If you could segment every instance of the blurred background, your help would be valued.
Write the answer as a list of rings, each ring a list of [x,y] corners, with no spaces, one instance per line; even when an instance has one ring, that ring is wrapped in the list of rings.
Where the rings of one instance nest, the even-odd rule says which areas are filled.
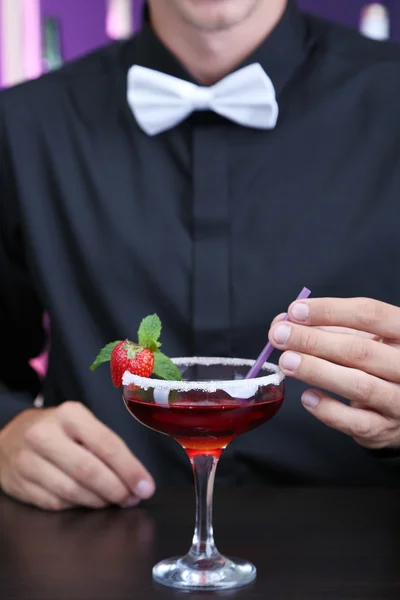
[[[32,79],[49,70],[58,68],[63,62],[71,60],[114,39],[127,37],[140,28],[143,4],[145,0],[0,0],[0,87],[7,87],[28,79]],[[387,0],[377,3],[366,2],[366,0],[296,0],[301,9],[358,30],[364,35],[381,40],[390,39],[400,44],[400,0]]]

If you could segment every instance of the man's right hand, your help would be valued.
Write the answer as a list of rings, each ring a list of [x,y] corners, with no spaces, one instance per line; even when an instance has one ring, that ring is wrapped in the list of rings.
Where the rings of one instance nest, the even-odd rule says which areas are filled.
[[[116,504],[126,507],[134,506],[153,495],[155,487],[152,477],[119,437],[96,418],[83,404],[76,402],[66,402],[55,408],[26,410],[17,416],[0,431],[0,488],[6,493],[19,500],[47,510],[57,511],[77,506],[102,508],[110,504]]]

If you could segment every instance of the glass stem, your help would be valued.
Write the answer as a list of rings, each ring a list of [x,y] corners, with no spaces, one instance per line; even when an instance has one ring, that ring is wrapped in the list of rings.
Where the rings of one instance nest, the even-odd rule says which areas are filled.
[[[196,522],[192,545],[188,555],[195,561],[207,559],[216,558],[219,554],[215,546],[213,532],[212,519],[213,497],[214,480],[219,458],[219,455],[198,455],[190,458],[194,474],[196,498]]]

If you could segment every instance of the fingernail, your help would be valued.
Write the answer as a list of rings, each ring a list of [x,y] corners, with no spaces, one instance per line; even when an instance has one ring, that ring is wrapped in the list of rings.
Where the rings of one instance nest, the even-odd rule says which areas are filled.
[[[301,303],[296,303],[298,304],[294,304],[290,311],[291,314],[296,320],[301,321],[305,321],[308,319],[309,315],[309,307],[307,304]]]
[[[155,484],[147,480],[141,480],[137,485],[134,491],[137,496],[142,499],[147,499],[151,497],[154,493],[155,489]]]
[[[131,508],[137,506],[140,502],[140,498],[136,497],[137,496],[133,496],[129,498],[124,502],[119,505],[123,508]]]
[[[279,325],[274,331],[273,336],[276,343],[282,345],[282,344],[286,344],[290,336],[291,332],[291,327],[287,325]]]
[[[302,359],[300,355],[296,353],[292,352],[288,352],[284,354],[283,353],[281,360],[281,366],[285,369],[289,371],[294,371],[300,366]]]
[[[317,407],[320,401],[320,397],[315,393],[313,392],[304,392],[301,398],[302,404],[307,408],[312,408],[312,409]]]

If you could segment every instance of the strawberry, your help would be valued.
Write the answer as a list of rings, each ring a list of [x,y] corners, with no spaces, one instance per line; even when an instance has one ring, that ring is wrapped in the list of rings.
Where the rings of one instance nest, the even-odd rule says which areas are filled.
[[[111,378],[115,387],[121,387],[123,375],[127,371],[135,375],[148,378],[154,375],[163,379],[174,380],[181,381],[181,375],[176,365],[164,354],[159,351],[161,345],[158,341],[161,333],[161,322],[157,315],[152,315],[142,320],[138,332],[138,343],[134,343],[127,339],[123,341],[118,341],[107,344],[100,352],[90,368],[93,371],[102,363],[110,361]]]
[[[143,348],[127,340],[117,343],[111,353],[110,364],[111,375],[114,386],[118,388],[122,385],[122,376],[126,370],[135,375],[148,378],[152,375],[154,366],[154,353],[147,348]]]

